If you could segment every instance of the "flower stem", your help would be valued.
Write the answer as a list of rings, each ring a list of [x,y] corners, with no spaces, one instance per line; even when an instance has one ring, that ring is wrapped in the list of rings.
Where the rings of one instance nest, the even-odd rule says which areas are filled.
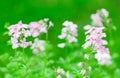
[[[46,34],[46,43],[48,40],[48,31]]]
[[[23,49],[23,54],[24,52],[24,47]]]
[[[44,55],[44,63],[43,74],[44,78],[45,78],[45,71],[47,70],[45,70],[47,66],[46,64],[47,62],[47,50],[45,50]],[[46,34],[46,43],[48,43],[48,31]]]

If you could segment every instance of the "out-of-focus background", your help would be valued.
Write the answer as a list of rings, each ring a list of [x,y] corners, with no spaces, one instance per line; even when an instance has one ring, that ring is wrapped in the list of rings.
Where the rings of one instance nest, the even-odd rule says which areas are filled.
[[[27,23],[27,24],[32,21],[37,21],[44,18],[50,18],[50,20],[54,23],[54,27],[49,30],[49,39],[52,44],[57,47],[55,49],[56,53],[58,51],[57,44],[59,41],[58,37],[57,37],[60,33],[61,32],[62,24],[65,20],[73,21],[74,23],[78,24],[78,28],[79,36],[78,36],[80,47],[84,42],[85,37],[84,33],[83,26],[87,24],[90,24],[91,21],[90,16],[91,14],[96,12],[97,8],[98,9],[104,8],[109,11],[109,17],[113,19],[112,20],[117,30],[114,31],[113,29],[112,34],[112,39],[113,41],[111,42],[112,46],[109,45],[109,47],[112,55],[113,54],[115,53],[115,57],[118,57],[114,59],[116,63],[116,67],[120,68],[120,0],[1,0],[0,3],[0,54],[2,54],[6,52],[10,53],[14,52],[11,47],[11,46],[7,44],[8,39],[9,41],[9,36],[8,36],[4,33],[8,30],[5,27],[5,25],[10,24],[15,24],[22,19],[23,23]]]

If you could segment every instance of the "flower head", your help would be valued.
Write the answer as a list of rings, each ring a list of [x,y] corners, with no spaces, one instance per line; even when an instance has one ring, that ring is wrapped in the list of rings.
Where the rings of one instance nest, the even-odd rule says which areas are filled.
[[[46,18],[37,22],[32,22],[29,24],[30,32],[33,37],[36,37],[43,33],[47,33],[48,32],[48,28],[52,27],[53,25],[54,24],[50,21],[48,20],[50,19]]]
[[[65,21],[63,24],[64,28],[63,26],[61,34],[57,37],[60,39],[64,39],[69,43],[77,42],[77,38],[76,38],[78,34],[77,33],[77,25],[72,22],[68,21]],[[59,47],[59,46],[58,45],[58,47]]]
[[[34,41],[34,42],[31,47],[31,49],[32,49],[34,54],[39,54],[37,53],[41,52],[45,51],[45,41],[43,40],[39,40],[37,37]]]
[[[111,57],[109,53],[101,53],[99,52],[95,54],[95,57],[100,65],[110,65],[111,63]]]
[[[19,21],[18,24],[11,25],[8,29],[9,29],[9,34],[11,37],[12,48],[14,49],[20,47],[26,48],[26,47],[31,45],[33,43],[31,42],[26,42],[26,38],[31,35],[29,31],[29,26],[27,24],[23,24],[22,21]]]
[[[85,32],[86,37],[85,42],[83,46],[84,49],[85,47],[85,49],[89,47],[90,47],[96,52],[98,52],[95,54],[95,58],[99,61],[97,62],[102,65],[107,65],[111,63],[110,60],[111,60],[110,56],[109,51],[110,50],[103,45],[107,45],[109,43],[105,40],[102,39],[107,36],[106,35],[103,31],[104,29],[102,22],[103,19],[102,16],[107,17],[108,17],[109,14],[108,13],[105,9],[101,9],[103,10],[98,10],[96,14],[92,14],[91,16],[93,24],[94,23],[96,23],[91,25],[87,25],[83,28],[88,31]],[[109,57],[108,59],[107,57],[109,56]],[[107,58],[106,60],[105,57],[106,57]],[[109,62],[106,62],[107,61]]]

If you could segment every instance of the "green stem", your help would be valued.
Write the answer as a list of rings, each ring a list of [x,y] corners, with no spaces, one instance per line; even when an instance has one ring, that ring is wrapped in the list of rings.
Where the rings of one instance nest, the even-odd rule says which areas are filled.
[[[24,47],[23,49],[23,54],[24,52]]]
[[[48,40],[48,31],[46,34],[46,43]]]
[[[17,55],[17,47],[15,50],[14,56],[16,59]]]
[[[45,52],[44,59],[44,63],[43,74],[43,78],[45,78],[45,71],[47,70],[45,70],[47,66],[46,64],[47,62],[47,50],[45,50],[44,54]],[[48,31],[46,34],[46,44],[48,41]]]

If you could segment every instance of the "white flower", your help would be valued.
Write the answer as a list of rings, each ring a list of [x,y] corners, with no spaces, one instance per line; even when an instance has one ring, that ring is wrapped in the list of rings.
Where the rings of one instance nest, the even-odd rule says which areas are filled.
[[[100,65],[110,65],[111,63],[111,57],[109,53],[101,53],[99,52],[95,54],[95,57]]]
[[[80,62],[76,65],[78,66],[80,66],[78,67],[84,66],[84,62]]]
[[[45,41],[43,40],[39,40],[37,37],[34,41],[34,42],[31,47],[31,49],[32,49],[34,54],[38,54],[37,53],[45,51]]]
[[[77,42],[77,38],[76,37],[78,36],[77,31],[77,25],[72,22],[68,21],[65,21],[63,24],[64,28],[63,26],[61,33],[58,37],[60,39],[64,39],[67,40],[65,41],[69,43],[73,43]]]
[[[103,9],[105,8],[101,9],[101,11],[105,17],[108,17],[109,16],[109,12],[105,9]]]
[[[49,27],[55,26],[54,25],[50,20],[49,25]]]
[[[64,48],[65,47],[65,43],[61,43],[57,45],[59,46],[57,47],[61,48]]]

